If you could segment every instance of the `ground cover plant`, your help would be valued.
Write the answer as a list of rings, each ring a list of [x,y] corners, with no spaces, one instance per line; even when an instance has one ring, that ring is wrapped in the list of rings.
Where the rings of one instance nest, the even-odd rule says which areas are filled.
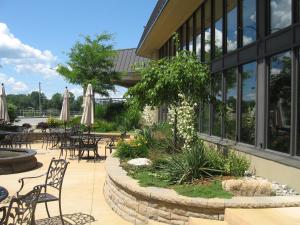
[[[166,137],[172,134],[171,127],[166,124],[160,124],[152,127],[146,127],[136,133],[135,138],[129,141],[122,141],[118,143],[117,150],[113,156],[121,158],[121,165],[133,179],[137,179],[140,185],[144,187],[151,186],[173,189],[179,194],[192,197],[217,198],[231,198],[232,194],[225,191],[222,188],[221,182],[225,179],[243,176],[245,172],[249,167],[249,162],[246,157],[231,150],[227,155],[217,149],[205,145],[204,142],[198,139],[192,146],[191,149],[175,153],[171,150],[167,150],[166,146],[173,144],[172,140],[166,141]],[[145,157],[151,160],[152,164],[149,166],[138,167],[127,164],[128,160],[140,157]]]

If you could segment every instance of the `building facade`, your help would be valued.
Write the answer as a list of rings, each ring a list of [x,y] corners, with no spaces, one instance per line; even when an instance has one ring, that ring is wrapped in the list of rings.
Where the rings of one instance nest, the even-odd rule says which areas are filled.
[[[217,98],[214,103],[201,103],[201,109],[199,113],[199,132],[204,139],[210,142],[232,147],[251,155],[253,159],[262,160],[259,165],[255,165],[263,176],[269,172],[271,177],[280,181],[289,180],[292,186],[300,190],[300,181],[290,181],[291,175],[300,177],[300,92],[299,88],[300,32],[300,0],[191,0],[187,1],[171,0],[159,0],[150,18],[140,41],[137,51],[138,55],[154,59],[175,55],[175,48],[172,38],[174,31],[180,35],[180,48],[195,52],[201,62],[206,63],[210,66],[212,79],[211,92]],[[270,171],[263,171],[267,165],[290,174],[280,174],[275,177]]]

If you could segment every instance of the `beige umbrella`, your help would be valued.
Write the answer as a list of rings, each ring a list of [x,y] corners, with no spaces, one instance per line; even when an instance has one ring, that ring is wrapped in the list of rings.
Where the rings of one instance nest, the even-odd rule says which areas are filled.
[[[69,120],[70,117],[69,112],[69,93],[67,87],[66,87],[63,97],[63,102],[60,116],[60,120],[62,120],[64,122],[65,126],[66,129],[66,124]]]
[[[6,100],[6,96],[3,82],[0,89],[0,122],[2,123],[6,123],[10,121],[8,113],[7,105]]]
[[[94,96],[92,86],[91,84],[88,84],[85,95],[84,104],[84,109],[83,114],[81,120],[81,124],[83,124],[89,127],[89,132],[91,127],[94,123]]]

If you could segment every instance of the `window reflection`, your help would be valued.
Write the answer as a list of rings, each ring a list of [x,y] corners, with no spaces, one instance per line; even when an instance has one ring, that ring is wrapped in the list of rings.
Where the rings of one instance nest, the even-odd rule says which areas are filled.
[[[275,32],[288,26],[291,25],[292,19],[292,3],[291,5],[292,0],[270,0],[270,29],[271,33]]]
[[[212,83],[213,94],[215,98],[212,109],[213,110],[212,117],[213,115],[212,122],[213,122],[212,127],[212,134],[216,136],[221,137],[221,131],[222,111],[222,73],[216,73],[213,78],[213,85]]]
[[[188,39],[189,37],[188,43],[189,47],[188,45],[189,51],[191,51],[192,53],[193,49],[193,18],[192,16],[189,20],[188,25],[188,34],[189,32]]]
[[[228,0],[226,1],[227,17],[227,51],[229,52],[235,50],[237,47],[237,0]]]
[[[236,140],[236,110],[237,92],[236,71],[235,67],[234,69],[227,70],[225,74],[226,84],[226,102],[224,123],[225,129],[225,137],[228,139],[232,140]]]
[[[257,71],[257,67],[256,62],[254,62],[242,66],[242,71],[241,75],[242,81],[242,93],[241,116],[241,142],[253,145],[255,144],[255,135],[256,101],[256,87]]]
[[[243,46],[244,46],[253,42],[256,40],[256,0],[243,0],[242,2],[243,26]]]
[[[298,134],[297,132],[298,136],[298,144],[296,154],[298,156],[300,156],[300,107],[299,109],[300,105],[300,81],[299,76],[300,76],[298,72],[298,132],[297,130]],[[299,65],[298,69],[300,66],[300,49],[298,49],[298,55]],[[300,4],[299,5],[300,7]]]
[[[187,34],[187,27],[185,23],[182,27],[182,38],[181,36],[182,48],[183,50],[187,50],[187,38],[186,40]]]
[[[196,31],[195,29],[196,35],[196,54],[199,58],[200,60],[201,58],[201,9],[200,9],[196,12],[196,16],[195,20],[196,24],[195,23]]]
[[[223,42],[222,44],[223,38],[223,1],[215,1],[215,20],[214,18],[215,24],[215,42],[214,40],[215,46],[215,56],[216,58],[222,55],[223,51],[222,50]]]
[[[211,57],[211,2],[210,0],[205,3],[204,8],[205,13],[204,14],[205,18],[204,21],[205,43],[205,48],[204,46],[205,54],[205,61],[208,62],[210,61]]]
[[[203,103],[202,106],[202,117],[201,121],[202,127],[202,132],[208,134],[209,134],[209,123],[210,119],[209,112],[210,112],[209,108],[209,104],[207,103]]]
[[[274,150],[286,153],[289,153],[290,143],[291,107],[291,52],[287,52],[271,57],[270,62],[269,89],[269,101],[268,106],[269,110],[268,115],[268,148]]]

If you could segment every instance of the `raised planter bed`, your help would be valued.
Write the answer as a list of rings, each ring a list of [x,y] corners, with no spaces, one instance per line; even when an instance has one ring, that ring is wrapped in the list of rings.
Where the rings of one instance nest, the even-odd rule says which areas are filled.
[[[110,157],[106,161],[105,165],[107,173],[104,189],[104,195],[107,202],[114,211],[126,220],[136,224],[147,224],[149,220],[153,220],[176,225],[181,224],[185,225],[189,223],[189,217],[194,217],[218,220],[223,220],[224,216],[225,208],[267,208],[290,207],[300,206],[300,196],[283,196],[261,197],[234,197],[231,199],[222,199],[216,198],[212,199],[198,198],[192,198],[178,195],[174,190],[152,187],[140,187],[137,181],[127,175],[125,170],[120,167],[119,159]]]

